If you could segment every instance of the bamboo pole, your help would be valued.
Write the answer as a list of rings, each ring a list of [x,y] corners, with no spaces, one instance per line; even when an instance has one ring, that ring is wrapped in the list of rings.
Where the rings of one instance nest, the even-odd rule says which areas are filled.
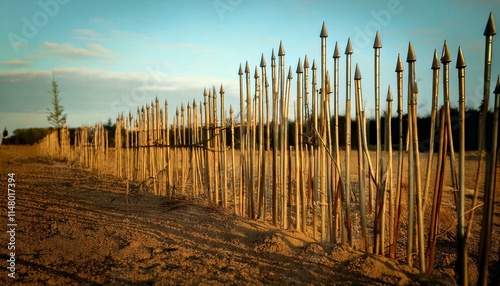
[[[440,139],[437,165],[436,170],[435,185],[434,187],[432,208],[428,235],[427,252],[427,259],[428,263],[427,272],[432,273],[434,266],[435,250],[436,246],[439,222],[439,216],[443,190],[445,171],[446,167],[447,139],[448,133],[444,131],[447,130],[445,116],[445,108],[443,107],[440,111],[441,114],[440,119]]]
[[[420,274],[425,273],[425,262],[424,239],[424,222],[422,202],[421,183],[421,173],[419,153],[418,128],[417,130],[417,106],[418,90],[416,78],[414,78],[412,90],[413,94],[412,103],[412,126],[413,148],[413,153],[415,165],[415,190],[417,206],[417,234],[418,252]]]
[[[240,215],[244,217],[244,190],[245,158],[244,153],[245,149],[244,130],[245,127],[244,122],[244,99],[243,76],[244,72],[240,63],[239,72],[238,70],[239,80],[240,102],[240,143],[240,178],[239,193],[240,211]]]
[[[494,114],[492,134],[492,146],[488,155],[486,169],[486,174],[484,191],[482,228],[481,230],[479,250],[479,276],[478,285],[487,285],[488,281],[488,263],[491,250],[491,239],[492,233],[495,198],[495,194],[497,186],[497,170],[498,130],[500,107],[500,75],[497,80],[496,87],[494,91],[495,96]]]
[[[235,123],[234,118],[234,112],[231,104],[230,106],[230,111],[231,133],[231,149],[232,171],[232,186],[233,196],[234,212],[235,216],[238,212],[238,204],[236,192],[236,171],[237,169],[235,163],[235,144],[234,127]]]
[[[388,157],[388,165],[386,173],[387,187],[388,185],[390,198],[389,201],[389,223],[388,244],[391,245],[393,244],[394,232],[395,206],[395,191],[393,185],[393,169],[392,138],[392,104],[393,98],[391,88],[389,85],[386,99],[387,103],[386,118],[385,118],[387,129],[386,127],[387,133],[385,146],[387,147]],[[385,249],[385,237],[382,231],[385,231],[385,227],[382,222],[381,245],[381,254],[384,255]],[[386,217],[383,213],[382,218]]]
[[[321,89],[320,102],[319,107],[321,111],[321,134],[324,141],[325,138],[324,134],[326,130],[324,114],[325,112],[326,84],[326,38],[328,37],[328,33],[326,27],[325,22],[323,22],[322,29],[320,34],[321,42]],[[321,240],[326,242],[326,207],[327,203],[326,192],[327,192],[326,185],[326,178],[325,174],[326,170],[324,165],[325,157],[325,148],[321,147],[319,151],[321,155],[317,160],[322,161],[318,164],[322,167],[320,168],[321,176],[320,182],[321,186],[319,189],[320,193],[321,223]]]
[[[459,188],[457,212],[458,221],[457,228],[457,240],[458,244],[457,249],[457,257],[456,266],[458,277],[458,284],[463,285],[468,285],[468,269],[467,262],[468,258],[466,237],[465,232],[465,162],[465,71],[466,63],[461,49],[459,46],[456,67],[458,70],[459,92],[459,111],[460,115],[459,130]]]
[[[431,69],[433,70],[432,95],[431,123],[430,135],[429,150],[426,175],[426,180],[424,188],[424,192],[423,207],[425,212],[427,204],[428,192],[431,176],[433,156],[434,154],[435,129],[436,121],[436,117],[438,101],[439,85],[439,73],[440,65],[437,52],[438,51],[434,50],[434,54],[433,61]]]
[[[486,116],[488,112],[490,85],[491,71],[492,51],[493,37],[496,33],[496,29],[492,12],[490,14],[484,33],[483,33],[486,38],[485,49],[484,79],[483,93],[483,97],[478,140],[478,151],[480,155],[476,174],[476,178],[473,199],[470,212],[468,219],[468,224],[466,230],[466,239],[471,232],[473,227],[473,223],[478,194],[479,194],[480,178],[480,174],[482,170],[483,162],[483,155],[485,136],[486,120]]]
[[[264,138],[264,93],[266,97],[266,102],[268,99],[268,89],[266,69],[266,64],[264,54],[262,54],[260,64],[262,76],[262,90],[260,94],[259,107],[260,111],[259,130],[259,144],[260,176],[260,186],[259,184],[260,189],[258,207],[259,212],[258,214],[258,218],[262,218],[265,222],[266,206],[266,193],[267,167],[265,162],[268,148],[265,148],[264,143],[265,139]],[[267,119],[269,121],[269,115],[266,115]],[[269,109],[267,109],[267,114],[268,114]],[[269,125],[266,126],[269,128]],[[268,131],[269,129],[265,130]]]
[[[226,115],[224,97],[225,91],[223,86],[221,83],[219,94],[220,92],[220,120],[221,124],[220,125],[220,146],[222,159],[221,160],[221,185],[223,197],[223,207],[227,209],[228,205],[228,201],[227,178],[227,163],[226,144],[227,146],[226,137]]]
[[[246,181],[246,194],[247,202],[248,218],[254,219],[254,202],[253,179],[253,160],[252,156],[253,140],[253,136],[251,127],[252,125],[252,98],[251,91],[250,70],[249,65],[247,60],[245,68],[246,82],[246,116],[247,116],[245,132],[246,136],[246,141],[247,147],[244,152],[246,157],[245,161],[246,175],[245,173]]]
[[[211,202],[212,201],[212,197],[211,178],[210,173],[211,167],[210,152],[208,151],[210,147],[209,142],[210,137],[210,133],[209,126],[210,128],[209,114],[208,103],[209,101],[207,92],[205,88],[203,96],[204,96],[204,102],[203,104],[204,108],[205,138],[204,146],[205,150],[205,174],[206,194]],[[175,135],[175,129],[174,132]]]
[[[415,168],[414,153],[413,144],[409,144],[408,167],[408,217],[407,252],[407,264],[411,267],[413,263],[412,258],[413,249],[414,229],[414,222],[415,200]],[[408,69],[408,131],[408,139],[412,138],[412,132],[413,132],[411,123],[412,117],[413,92],[412,89],[413,84],[414,68],[414,63],[416,59],[411,42],[410,41],[407,55]]]
[[[375,108],[376,134],[376,158],[375,175],[376,173],[375,185],[380,186],[380,171],[381,149],[381,139],[380,132],[381,128],[380,117],[380,52],[382,45],[378,31],[377,30],[373,46],[374,50],[374,84],[375,104]],[[371,213],[371,208],[373,198],[373,194],[370,193],[369,198],[369,212]]]
[[[484,68],[483,91],[483,99],[481,108],[482,108],[481,112],[480,125],[478,140],[478,148],[482,158],[482,152],[485,148],[485,138],[486,120],[488,111],[489,103],[490,89],[491,73],[491,69],[493,45],[493,38],[496,34],[496,30],[493,13],[491,11],[483,34],[485,37],[485,49]]]
[[[295,169],[296,171],[296,231],[301,229],[301,213],[299,210],[299,206],[302,206],[301,201],[305,199],[303,191],[303,186],[301,174],[302,174],[302,149],[301,145],[302,133],[302,105],[303,101],[302,94],[302,78],[303,68],[302,63],[300,58],[299,58],[297,67],[296,71],[297,75],[297,98],[296,111],[297,115],[295,125],[296,126],[295,133],[295,141],[296,163]]]
[[[443,65],[443,87],[444,103],[446,115],[446,119],[448,123],[447,128],[450,153],[450,165],[451,169],[452,185],[455,191],[458,187],[456,172],[454,146],[453,142],[451,121],[450,110],[449,72],[449,64],[452,60],[449,52],[446,40],[444,43],[442,56],[441,61]]]
[[[276,227],[278,224],[278,188],[279,184],[278,155],[278,142],[279,138],[278,131],[278,102],[279,98],[278,91],[278,82],[276,68],[276,58],[273,48],[272,53],[272,80],[273,102],[273,151],[272,158],[273,172],[272,176],[273,180],[272,185],[272,211],[273,223]]]
[[[337,185],[341,180],[342,171],[340,161],[340,150],[339,145],[340,143],[338,123],[339,107],[339,63],[340,53],[337,41],[336,43],[333,57],[334,61],[334,126],[335,148],[335,157],[336,163],[339,168],[339,170],[336,174],[335,180]],[[340,239],[342,244],[345,244],[345,234],[343,221],[342,198],[342,188],[336,188],[336,193],[335,197],[334,206],[335,224],[338,226]],[[336,243],[337,236],[338,235],[334,234],[333,242]]]
[[[346,56],[346,120],[345,126],[346,132],[346,140],[345,163],[345,180],[344,195],[346,203],[346,217],[347,239],[348,243],[352,248],[352,241],[351,218],[351,203],[350,199],[351,193],[350,163],[351,143],[351,56],[353,53],[353,51],[349,37],[347,44],[345,52]]]
[[[312,159],[313,165],[311,166],[312,170],[313,187],[311,196],[311,201],[313,213],[313,239],[316,239],[317,233],[317,218],[318,220],[317,211],[317,201],[319,194],[319,163],[318,159],[316,133],[313,138],[312,153]],[[313,128],[314,132],[318,133],[317,99],[317,76],[316,72],[317,68],[315,60],[313,60],[312,68],[312,120]]]
[[[289,69],[286,84],[285,97],[284,102],[283,119],[282,123],[283,127],[283,140],[282,144],[283,148],[283,201],[282,205],[283,213],[283,228],[288,230],[289,226],[289,220],[291,217],[291,187],[291,172],[290,161],[291,153],[287,151],[289,150],[288,130],[289,126],[288,122],[289,104],[290,93],[291,85],[291,81],[293,78],[293,73],[290,65]],[[285,178],[288,174],[288,180]]]
[[[302,216],[301,220],[302,224],[302,231],[306,234],[307,222],[307,215],[306,208],[307,204],[306,185],[306,176],[305,176],[308,164],[306,163],[308,159],[303,156],[305,150],[306,157],[308,157],[307,147],[301,154],[301,163],[303,167],[303,171],[301,174],[302,178],[301,195],[302,193],[301,202],[301,212]],[[307,54],[304,59],[304,94],[303,98],[304,98],[305,109],[304,116],[305,114],[304,122],[309,122],[310,117],[309,114],[309,106],[308,108],[309,96],[308,76],[309,70],[309,63]],[[300,140],[304,139],[301,136],[299,139]]]
[[[362,133],[363,128],[361,112],[362,112],[362,94],[361,79],[361,75],[358,64],[356,64],[355,75],[354,74],[355,86],[356,108],[356,117],[358,133],[358,177],[360,213],[361,221],[361,232],[362,236],[361,241],[361,247],[364,251],[368,251],[367,231],[366,220],[366,209],[365,178],[363,158],[363,131]]]

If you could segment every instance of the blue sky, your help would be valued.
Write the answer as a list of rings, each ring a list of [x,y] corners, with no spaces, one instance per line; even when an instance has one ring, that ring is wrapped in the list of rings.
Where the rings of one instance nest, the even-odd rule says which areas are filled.
[[[416,72],[419,83],[419,114],[430,113],[432,73],[431,66],[434,48],[440,56],[444,40],[447,40],[453,60],[450,71],[451,97],[453,107],[458,105],[456,61],[458,46],[462,48],[467,65],[466,102],[471,107],[478,107],[482,98],[482,78],[484,66],[484,29],[490,12],[500,18],[500,2],[496,0],[453,0],[431,1],[401,0],[365,0],[343,1],[311,0],[272,1],[254,0],[156,1],[37,0],[0,0],[0,125],[10,129],[47,126],[46,109],[50,107],[50,83],[53,73],[60,86],[62,101],[70,127],[107,121],[122,112],[136,111],[138,107],[150,102],[158,95],[160,101],[168,100],[170,115],[182,103],[203,100],[203,89],[223,84],[226,91],[226,109],[231,104],[238,107],[238,68],[248,60],[252,73],[263,52],[269,66],[272,48],[277,51],[281,40],[286,51],[285,64],[295,71],[298,59],[307,54],[311,63],[314,58],[320,64],[321,41],[319,35],[324,20],[329,34],[327,41],[327,67],[332,74],[334,45],[338,42],[342,55],[340,62],[340,109],[343,114],[345,102],[345,50],[347,39],[351,38],[354,50],[352,57],[353,67],[358,62],[363,76],[363,95],[368,116],[373,116],[374,109],[373,56],[373,40],[378,29],[383,45],[381,52],[381,107],[385,110],[385,98],[389,84],[395,95],[396,77],[394,70],[399,52],[405,61],[409,42],[412,42],[417,57]],[[493,86],[500,71],[500,43],[494,38],[492,81]]]

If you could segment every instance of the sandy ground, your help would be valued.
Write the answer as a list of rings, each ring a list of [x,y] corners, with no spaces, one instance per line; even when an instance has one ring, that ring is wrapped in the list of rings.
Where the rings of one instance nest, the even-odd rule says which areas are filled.
[[[33,147],[0,146],[0,169],[3,194],[0,198],[2,223],[7,229],[7,174],[15,173],[16,184],[15,233],[15,278],[9,277],[7,267],[9,233],[2,231],[0,285],[298,285],[453,285],[454,244],[451,233],[443,236],[438,242],[438,255],[435,275],[419,275],[418,270],[384,257],[367,254],[342,246],[317,242],[302,233],[279,229],[267,223],[249,220],[235,216],[228,211],[199,199],[172,199],[133,192],[127,201],[125,194],[125,183],[111,176],[100,175],[69,167],[64,163],[35,157]],[[497,203],[495,219],[494,245],[492,251],[498,255],[499,219]],[[471,268],[477,259],[477,245],[471,248]],[[478,238],[479,227],[475,227],[474,241]]]

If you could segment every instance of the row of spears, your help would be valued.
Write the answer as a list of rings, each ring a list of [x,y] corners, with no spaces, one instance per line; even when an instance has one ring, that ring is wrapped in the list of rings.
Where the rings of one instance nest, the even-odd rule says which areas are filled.
[[[376,149],[373,163],[367,141],[366,114],[363,106],[362,75],[357,63],[352,78],[352,46],[349,39],[345,51],[346,103],[345,110],[345,146],[339,146],[339,69],[341,54],[336,43],[333,56],[333,77],[327,69],[326,50],[327,29],[323,22],[321,33],[321,60],[319,65],[305,57],[303,62],[299,58],[296,70],[296,100],[291,97],[293,74],[291,66],[285,73],[285,50],[281,42],[276,56],[272,50],[270,82],[264,54],[253,74],[254,82],[252,87],[249,63],[239,67],[239,111],[230,106],[228,117],[224,100],[225,92],[222,84],[218,93],[215,87],[205,90],[202,102],[193,101],[181,106],[171,116],[167,100],[162,106],[158,99],[138,109],[135,117],[131,114],[117,116],[113,148],[109,148],[108,132],[102,124],[78,129],[71,157],[84,167],[115,175],[127,181],[127,194],[135,189],[128,184],[150,189],[154,194],[165,196],[203,197],[242,216],[270,222],[285,229],[295,229],[322,241],[345,244],[395,259],[404,253],[398,252],[403,214],[407,213],[406,260],[411,267],[416,261],[421,272],[433,272],[441,203],[447,177],[453,187],[457,216],[457,282],[462,285],[468,284],[468,239],[474,220],[474,212],[479,206],[480,173],[485,172],[479,267],[479,284],[484,285],[488,282],[488,263],[490,254],[495,192],[495,172],[498,136],[498,115],[500,107],[500,76],[494,91],[495,96],[492,146],[486,157],[486,171],[483,161],[486,115],[489,102],[493,36],[497,33],[491,13],[484,34],[486,38],[484,92],[479,149],[480,155],[473,197],[469,211],[465,212],[465,74],[466,62],[460,47],[457,56],[459,103],[459,148],[457,162],[453,143],[449,85],[451,56],[445,40],[440,59],[435,49],[432,64],[432,98],[430,151],[437,149],[437,163],[432,173],[434,152],[429,152],[426,169],[421,169],[417,123],[418,89],[415,70],[416,56],[410,41],[406,58],[407,72],[408,133],[403,133],[404,66],[400,54],[396,62],[397,96],[397,111],[399,123],[399,142],[397,156],[397,169],[393,170],[392,115],[386,118],[385,152],[382,148],[380,104],[380,52],[382,45],[378,31],[374,40]],[[386,114],[393,115],[393,95],[388,87]],[[438,112],[439,82],[442,69],[443,105]],[[424,219],[429,205],[431,209],[426,241]],[[354,169],[351,163],[351,148],[358,150]],[[451,175],[446,176],[448,157]],[[351,136],[351,129],[357,130],[357,136]],[[407,173],[404,172],[405,156],[407,160]],[[355,116],[350,115],[353,103]],[[435,173],[433,188],[430,180]],[[296,121],[289,120],[292,112]],[[351,174],[357,169],[357,178]],[[356,126],[351,128],[354,117]],[[350,95],[354,87],[354,99]]]

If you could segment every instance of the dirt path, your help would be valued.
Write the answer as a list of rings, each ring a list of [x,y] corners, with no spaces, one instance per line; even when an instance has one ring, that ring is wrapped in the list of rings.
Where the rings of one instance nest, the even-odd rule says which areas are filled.
[[[331,244],[318,243],[300,233],[281,230],[264,223],[243,219],[201,200],[185,199],[170,199],[133,192],[128,201],[124,197],[125,184],[113,177],[104,176],[68,167],[63,163],[33,158],[33,148],[0,146],[1,187],[6,190],[7,173],[15,173],[16,185],[16,201],[15,279],[8,277],[7,262],[8,257],[7,245],[9,234],[2,231],[0,285],[235,285],[453,285],[453,281],[441,272],[433,276],[419,276],[417,270],[380,256],[373,256]],[[7,217],[7,195],[4,191],[0,200],[1,220],[5,230]]]

